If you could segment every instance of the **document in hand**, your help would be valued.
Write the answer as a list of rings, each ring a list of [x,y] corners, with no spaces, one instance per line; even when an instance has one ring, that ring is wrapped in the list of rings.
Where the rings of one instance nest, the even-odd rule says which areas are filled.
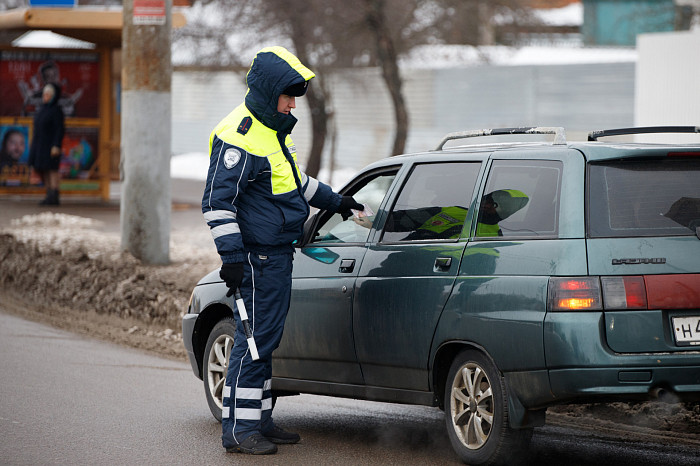
[[[358,218],[368,217],[374,215],[373,211],[368,204],[365,203],[363,204],[364,208],[361,212],[360,210],[351,209],[352,212],[355,217]]]

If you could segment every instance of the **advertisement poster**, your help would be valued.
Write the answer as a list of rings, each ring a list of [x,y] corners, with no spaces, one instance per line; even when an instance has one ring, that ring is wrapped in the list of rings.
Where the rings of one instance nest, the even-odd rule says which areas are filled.
[[[59,171],[63,180],[79,180],[96,179],[96,167],[95,163],[98,140],[98,128],[66,128],[66,133],[63,142],[63,147],[62,155],[59,167]]]
[[[19,125],[0,125],[0,186],[27,186],[30,182],[30,171],[27,164],[29,152],[30,130],[29,126]]]
[[[97,54],[60,51],[39,51],[1,50],[0,55],[0,116],[24,117],[33,115],[41,103],[41,95],[44,84],[53,83],[60,85],[62,95],[59,102],[67,118],[98,118],[99,68]]]
[[[98,141],[98,129],[89,127],[67,127],[63,141],[59,169],[63,187],[74,189],[84,189],[93,190],[98,188],[98,177],[96,164]],[[31,129],[27,126],[19,125],[0,125],[0,140],[2,144],[0,151],[0,187],[23,187],[42,186],[41,179],[28,165],[28,159]]]

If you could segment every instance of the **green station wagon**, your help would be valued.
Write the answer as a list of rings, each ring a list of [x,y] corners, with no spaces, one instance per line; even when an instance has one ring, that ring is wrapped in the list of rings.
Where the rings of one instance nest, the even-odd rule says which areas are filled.
[[[321,210],[309,218],[294,260],[292,301],[281,345],[273,355],[273,393],[277,396],[305,393],[434,406],[445,411],[446,431],[458,456],[468,464],[513,464],[527,450],[534,427],[543,425],[548,405],[615,400],[645,400],[670,392],[679,400],[700,400],[700,142],[692,145],[610,142],[609,136],[662,132],[700,132],[697,127],[646,127],[591,132],[587,141],[566,143],[563,128],[509,128],[448,134],[435,151],[387,158],[364,168],[342,191],[370,207],[373,216],[347,219]],[[222,389],[234,333],[233,300],[215,270],[196,285],[183,324],[184,343],[195,375],[202,379],[212,414],[220,420]],[[554,142],[528,141],[529,134],[550,134]],[[448,140],[479,141],[474,145],[444,146]],[[506,142],[482,143],[497,135],[510,135]]]

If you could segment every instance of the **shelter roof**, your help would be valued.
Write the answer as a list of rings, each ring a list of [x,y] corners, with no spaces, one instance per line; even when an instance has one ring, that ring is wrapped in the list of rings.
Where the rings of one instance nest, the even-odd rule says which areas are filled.
[[[94,43],[99,46],[107,46],[115,48],[121,48],[121,38],[123,15],[121,7],[112,8],[77,7],[75,8],[20,8],[7,10],[0,12],[0,44],[9,44],[15,39],[28,31],[35,30],[48,30],[55,33],[85,41]],[[178,28],[184,26],[186,22],[185,16],[179,11],[172,11],[172,28]]]

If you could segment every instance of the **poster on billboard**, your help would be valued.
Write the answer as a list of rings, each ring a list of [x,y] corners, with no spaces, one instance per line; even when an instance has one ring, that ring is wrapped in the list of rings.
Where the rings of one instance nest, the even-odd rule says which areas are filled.
[[[63,142],[59,171],[63,180],[74,180],[70,183],[75,187],[79,187],[88,188],[94,184],[88,180],[97,180],[97,170],[96,159],[98,143],[98,129],[87,127],[68,127],[66,131]]]
[[[67,118],[98,118],[99,78],[98,54],[81,52],[33,50],[0,50],[0,116],[13,116],[18,117],[33,116],[41,103],[41,93],[45,84],[50,83],[59,84],[63,93],[59,102]]]
[[[95,190],[99,188],[99,178],[98,167],[96,163],[99,134],[98,127],[66,127],[59,166],[62,188],[74,190]],[[28,165],[28,158],[32,132],[31,125],[14,124],[0,124],[0,187],[21,188],[42,186],[41,180],[37,173]]]
[[[15,124],[10,125],[0,125],[0,186],[16,186],[29,185],[30,173],[28,162],[30,134],[30,129],[28,125]]]

